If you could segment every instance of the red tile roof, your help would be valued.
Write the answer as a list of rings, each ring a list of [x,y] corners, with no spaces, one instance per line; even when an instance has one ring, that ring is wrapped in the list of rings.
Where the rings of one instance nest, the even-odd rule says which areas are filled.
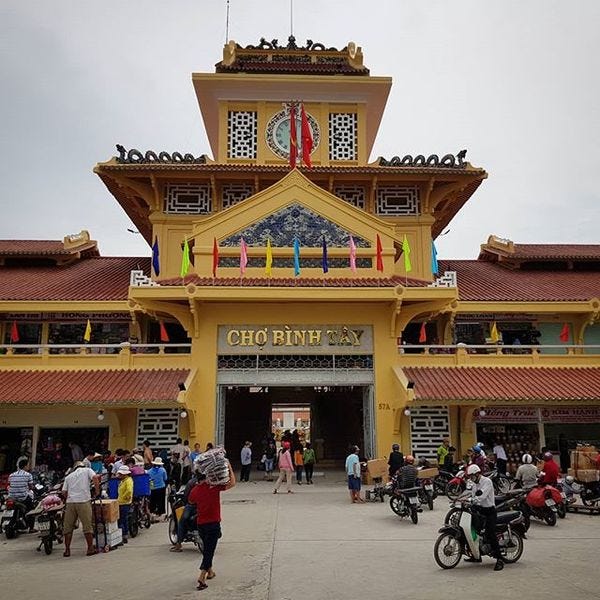
[[[600,295],[600,271],[568,271],[516,270],[508,269],[491,262],[472,260],[439,260],[440,272],[456,270],[460,301],[587,301]]]
[[[399,285],[411,287],[426,287],[430,282],[414,279],[401,277],[377,278],[372,277],[360,278],[327,278],[306,278],[302,277],[272,278],[263,277],[259,278],[221,277],[214,278],[208,277],[201,278],[195,275],[190,275],[185,277],[185,285],[192,284],[202,287],[313,287],[321,288],[356,287],[368,287],[372,288],[383,287],[395,287]],[[166,280],[158,280],[161,286],[181,286],[183,280],[179,277]]]
[[[56,301],[65,300],[114,301],[127,299],[131,270],[143,270],[146,275],[150,275],[150,259],[146,257],[92,257],[61,266],[17,266],[0,267],[0,300],[11,301]]]
[[[28,255],[33,254],[37,255],[50,254],[63,254],[67,255],[72,253],[72,250],[65,249],[62,241],[54,240],[0,240],[0,255]]]
[[[404,367],[403,371],[408,380],[414,382],[415,401],[439,401],[470,400],[481,402],[492,400],[508,401],[577,400],[596,400],[600,405],[600,367],[559,368],[539,367]]]
[[[541,260],[539,259],[562,260],[600,260],[600,245],[588,244],[565,244],[561,245],[557,244],[514,244],[514,253],[507,254],[508,256],[520,259]]]
[[[142,370],[33,371],[29,370],[0,370],[0,404],[20,404],[35,405],[64,404],[109,406],[117,404],[122,405],[131,405],[165,403],[175,403],[179,392],[178,384],[185,381],[189,374],[187,369],[146,369]]]

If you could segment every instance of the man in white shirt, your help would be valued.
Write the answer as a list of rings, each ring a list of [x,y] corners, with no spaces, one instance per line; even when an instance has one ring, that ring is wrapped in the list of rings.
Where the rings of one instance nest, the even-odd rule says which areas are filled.
[[[71,473],[65,478],[62,489],[66,504],[63,520],[63,527],[65,548],[63,556],[69,558],[72,536],[77,520],[81,521],[83,531],[87,544],[87,556],[97,553],[93,544],[93,530],[91,500],[91,486],[93,482],[96,496],[100,495],[100,477],[91,469],[84,466],[83,462],[76,462]]]
[[[474,483],[473,490],[473,504],[479,513],[485,520],[485,536],[492,549],[491,556],[495,557],[497,562],[493,570],[498,571],[503,569],[504,565],[496,533],[496,525],[497,517],[495,503],[495,498],[493,484],[489,478],[482,475],[480,467],[475,464],[470,464],[467,469],[467,476]],[[466,558],[465,562],[481,562],[481,558],[477,559],[473,558]]]
[[[500,441],[497,439],[493,448],[493,453],[496,458],[496,467],[499,474],[506,475],[506,468],[508,459],[504,447]]]

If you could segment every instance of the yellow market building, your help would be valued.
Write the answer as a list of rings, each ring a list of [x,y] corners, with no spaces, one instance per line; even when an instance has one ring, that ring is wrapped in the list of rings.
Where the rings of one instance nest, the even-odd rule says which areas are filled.
[[[229,41],[214,72],[191,75],[213,156],[117,148],[119,154],[93,169],[153,249],[153,257],[102,257],[87,231],[58,241],[0,240],[0,471],[9,471],[20,454],[31,454],[38,466],[57,467],[68,460],[68,442],[99,449],[137,446],[147,437],[156,448],[172,446],[177,436],[196,442],[224,444],[234,459],[246,438],[258,446],[270,430],[296,429],[313,442],[321,464],[337,465],[354,442],[366,457],[386,456],[393,442],[420,457],[432,457],[443,438],[449,437],[461,454],[478,439],[503,441],[514,462],[525,451],[547,446],[558,452],[577,441],[600,441],[600,245],[528,245],[490,236],[475,260],[435,260],[433,242],[487,177],[486,171],[467,162],[466,153],[369,159],[392,83],[389,77],[373,77],[363,63],[362,49],[351,43],[339,50],[311,42],[301,48],[291,36],[286,45],[264,41],[246,48]],[[291,121],[296,120],[297,163],[290,165]],[[302,146],[308,128],[313,149]]]

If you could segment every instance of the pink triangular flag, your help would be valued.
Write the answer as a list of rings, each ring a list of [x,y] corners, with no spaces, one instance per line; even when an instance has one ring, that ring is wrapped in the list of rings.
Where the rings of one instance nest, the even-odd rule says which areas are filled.
[[[357,269],[356,268],[356,247],[352,236],[351,235],[349,240],[350,252],[350,257],[349,255],[350,263],[350,267],[351,271],[355,273]]]
[[[243,238],[241,238],[240,261],[240,271],[241,275],[244,275],[245,273],[248,260],[247,255],[247,247],[245,242]]]

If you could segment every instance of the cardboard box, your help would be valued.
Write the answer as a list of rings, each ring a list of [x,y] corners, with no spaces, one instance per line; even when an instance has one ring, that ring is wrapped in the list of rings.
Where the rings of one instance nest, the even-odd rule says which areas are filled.
[[[419,469],[418,472],[418,479],[424,479],[437,477],[439,474],[439,469],[434,467],[435,468],[427,468]]]
[[[577,481],[584,482],[594,482],[599,481],[599,472],[595,469],[578,469],[570,468],[568,470],[568,474],[574,477]]]
[[[378,478],[388,474],[389,467],[386,459],[380,458],[367,461],[367,473],[373,478]]]
[[[369,472],[365,472],[361,474],[361,481],[364,485],[373,486],[377,483],[384,484],[389,481],[389,477],[387,472],[380,476],[376,477],[371,476]]]
[[[118,523],[116,521],[114,522],[106,522],[103,526],[100,522],[95,525],[97,533],[104,533],[104,527],[105,529],[107,534],[109,534],[113,533],[119,529]]]
[[[117,521],[119,516],[119,506],[117,500],[103,499],[104,500],[97,501],[93,503],[93,512],[95,520],[99,522],[103,520],[106,523],[113,523]]]

